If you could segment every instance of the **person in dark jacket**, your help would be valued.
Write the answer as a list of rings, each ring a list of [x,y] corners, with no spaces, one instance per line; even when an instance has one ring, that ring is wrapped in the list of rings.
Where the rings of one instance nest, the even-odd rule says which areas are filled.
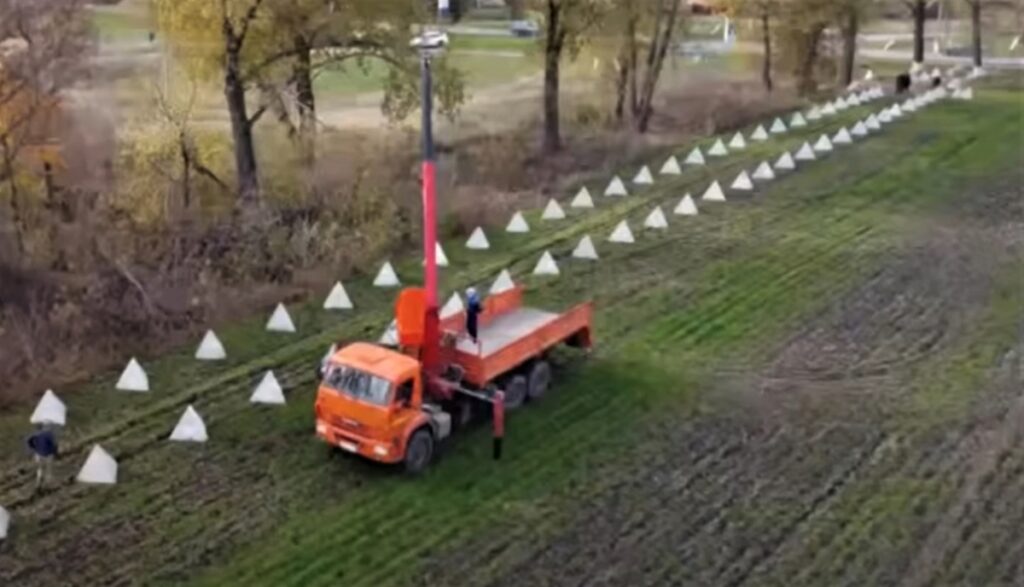
[[[467,299],[466,308],[466,329],[467,333],[475,344],[479,344],[478,337],[478,319],[482,309],[481,302],[477,290],[471,286],[466,292]]]
[[[34,433],[27,439],[27,445],[33,453],[37,471],[36,478],[36,490],[42,488],[49,480],[53,462],[58,455],[59,450],[56,436],[50,427],[46,425],[40,425]]]

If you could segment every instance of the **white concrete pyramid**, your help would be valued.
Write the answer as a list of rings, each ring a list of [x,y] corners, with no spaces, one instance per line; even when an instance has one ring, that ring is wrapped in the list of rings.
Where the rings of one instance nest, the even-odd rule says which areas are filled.
[[[657,205],[649,214],[646,218],[644,224],[645,228],[654,229],[668,229],[668,221],[661,207]]]
[[[688,155],[684,162],[685,164],[690,165],[704,165],[706,161],[702,152],[699,147],[695,147]]]
[[[742,170],[732,183],[730,187],[732,190],[743,191],[750,191],[754,189],[754,186],[746,170]]]
[[[979,78],[987,75],[987,71],[983,67],[979,66],[975,66],[968,75],[968,78],[973,79]]]
[[[227,357],[225,349],[222,343],[213,330],[207,330],[198,347],[195,353],[195,358],[199,360],[210,361],[223,360]]]
[[[774,165],[774,169],[779,171],[792,170],[796,168],[795,162],[791,154],[787,151],[781,155]]]
[[[376,287],[392,287],[400,285],[400,282],[394,269],[390,262],[385,262],[382,266],[372,284]]]
[[[548,202],[541,216],[542,220],[558,220],[565,219],[566,215],[563,209],[556,200],[552,198]]]
[[[741,132],[737,132],[732,138],[728,146],[731,149],[737,150],[741,150],[746,148],[746,142]]]
[[[572,257],[578,259],[597,260],[599,257],[593,242],[589,235],[584,235],[572,253]]]
[[[630,244],[635,242],[635,240],[631,230],[626,220],[622,220],[615,228],[609,238],[609,242],[617,243]]]
[[[117,483],[118,465],[115,459],[98,444],[95,444],[92,448],[85,462],[76,477],[76,481],[80,483],[91,484],[106,484],[111,485]]]
[[[846,110],[849,106],[847,102],[844,98],[840,97],[834,101],[834,107],[837,111],[841,111]]]
[[[807,124],[806,120],[800,112],[795,112],[791,118],[790,124],[790,128],[804,128]]]
[[[338,344],[332,343],[320,361],[322,366],[326,365],[331,360],[338,349]]]
[[[476,250],[488,250],[490,247],[489,242],[483,229],[478,226],[471,234],[465,245],[467,249]]]
[[[886,124],[891,122],[892,120],[891,110],[887,108],[884,109],[878,114],[877,119],[879,122],[879,129],[881,126],[881,124]]]
[[[282,405],[286,403],[282,388],[272,371],[268,370],[254,390],[250,397],[250,403],[259,404]]]
[[[573,208],[594,208],[594,203],[589,191],[586,187],[583,186],[571,202],[570,206]]]
[[[0,506],[0,541],[5,540],[8,536],[11,518],[10,514],[4,507]]]
[[[435,244],[435,261],[438,267],[449,267],[449,261],[441,244],[438,240]],[[427,262],[424,258],[424,264]]]
[[[755,141],[762,142],[768,140],[769,136],[764,126],[762,125],[758,125],[751,135],[750,138]]]
[[[916,101],[912,99],[903,102],[903,107],[904,111],[909,112],[915,112],[918,108]]]
[[[833,150],[832,144],[827,135],[824,134],[819,137],[818,141],[814,144],[814,151],[823,153],[828,152]]]
[[[708,154],[712,156],[719,157],[726,156],[729,152],[722,140],[718,139],[708,151]]]
[[[30,417],[30,424],[52,424],[62,426],[66,424],[66,414],[67,410],[65,405],[52,390],[46,390]]]
[[[726,201],[724,193],[718,181],[716,179],[709,187],[702,196],[702,200],[707,201]]]
[[[904,112],[899,104],[894,104],[890,110],[891,117],[895,119],[903,116]]]
[[[283,303],[279,303],[275,308],[265,327],[267,331],[275,332],[290,333],[296,332],[296,328],[288,312]]]
[[[864,121],[858,121],[856,125],[850,131],[853,136],[862,137],[867,136],[868,133],[868,129]]]
[[[763,161],[757,168],[751,176],[754,180],[771,180],[775,179],[775,175],[771,167],[767,161]]]
[[[342,310],[353,309],[353,304],[345,288],[339,280],[332,288],[324,302],[323,308],[327,310]]]
[[[849,132],[846,127],[842,127],[835,135],[831,141],[835,144],[851,144],[853,140]]]
[[[560,274],[557,264],[549,251],[545,251],[540,258],[533,271],[533,275],[549,275],[556,276]]]
[[[396,320],[392,320],[386,328],[384,332],[377,342],[381,345],[395,347],[399,346],[399,340]]]
[[[837,111],[834,105],[830,102],[825,104],[821,111],[824,116],[829,116],[836,115]]]
[[[208,440],[207,430],[204,421],[191,404],[184,411],[168,440],[180,442],[198,442],[202,443]]]
[[[963,88],[954,92],[954,98],[964,101],[968,101],[973,100],[974,96],[974,90],[971,86],[966,88]]]
[[[813,161],[817,158],[811,146],[806,142],[801,146],[801,148],[795,153],[794,157],[796,161]]]
[[[527,233],[530,231],[529,226],[521,212],[518,211],[514,213],[506,227],[506,232],[518,234]]]
[[[628,195],[628,192],[622,180],[616,175],[610,182],[604,193],[605,196],[620,197]]]
[[[861,103],[861,101],[857,94],[851,94],[847,99],[847,104],[852,107],[859,106]]]
[[[873,112],[866,118],[865,125],[868,131],[876,131],[881,129],[881,125],[877,116]]]
[[[676,156],[670,156],[663,165],[660,170],[660,174],[665,175],[678,175],[682,173],[682,171]]]
[[[810,121],[816,121],[821,119],[822,117],[821,109],[815,104],[808,112],[805,118]]]
[[[786,132],[787,128],[784,122],[779,118],[775,118],[771,127],[770,132],[774,134],[781,134]]]
[[[680,201],[674,210],[674,214],[682,216],[696,216],[699,212],[697,207],[691,195],[687,193]]]
[[[503,269],[492,284],[490,288],[490,294],[499,294],[514,288],[515,284],[508,270],[507,269]]]
[[[649,185],[654,183],[653,177],[651,172],[649,168],[645,165],[640,170],[634,178],[632,183],[639,185]]]
[[[462,299],[458,292],[454,292],[442,308],[439,313],[440,318],[443,319],[456,315],[464,311],[465,307]]]
[[[150,390],[149,385],[148,376],[136,359],[132,358],[127,365],[116,384],[116,389],[121,391],[146,392]]]

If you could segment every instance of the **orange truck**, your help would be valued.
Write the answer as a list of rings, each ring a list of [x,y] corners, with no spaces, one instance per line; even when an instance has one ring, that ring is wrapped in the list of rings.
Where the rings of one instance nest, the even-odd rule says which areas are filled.
[[[409,473],[421,473],[430,463],[438,445],[454,429],[467,424],[482,407],[490,408],[495,434],[495,459],[500,457],[505,408],[515,409],[546,394],[551,381],[550,351],[561,345],[590,349],[592,305],[586,302],[560,314],[523,306],[523,289],[517,287],[484,299],[476,343],[465,334],[465,313],[439,318],[436,334],[430,331],[431,316],[437,316],[424,289],[414,288],[403,290],[396,305],[399,344],[396,349],[362,342],[348,345],[326,359],[315,405],[316,435],[324,441],[343,450],[381,463],[402,464]]]

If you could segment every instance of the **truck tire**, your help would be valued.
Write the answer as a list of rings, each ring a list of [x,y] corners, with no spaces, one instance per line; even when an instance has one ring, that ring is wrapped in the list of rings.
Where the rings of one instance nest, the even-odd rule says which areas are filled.
[[[434,439],[428,428],[420,428],[412,434],[407,444],[403,463],[406,473],[413,475],[419,475],[428,467],[433,457],[434,449]]]
[[[528,382],[528,395],[531,400],[538,400],[545,395],[550,385],[552,373],[550,363],[543,360],[537,360],[530,370]]]
[[[522,375],[514,375],[506,381],[503,391],[504,393],[504,405],[507,410],[514,410],[522,406],[528,395],[528,381],[526,377]]]

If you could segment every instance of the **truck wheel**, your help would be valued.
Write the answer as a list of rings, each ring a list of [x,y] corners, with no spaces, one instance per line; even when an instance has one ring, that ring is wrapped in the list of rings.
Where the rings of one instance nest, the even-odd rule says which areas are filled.
[[[516,375],[507,380],[503,390],[504,394],[504,404],[506,409],[513,410],[522,406],[526,399],[528,394],[528,382],[526,377],[522,375]]]
[[[551,378],[551,365],[546,361],[540,360],[535,362],[530,371],[528,383],[528,395],[531,400],[537,400],[544,396],[550,386]]]
[[[422,428],[413,433],[407,444],[404,462],[405,471],[410,474],[415,475],[421,474],[429,465],[432,459],[434,450],[434,440],[432,435],[426,428]]]

